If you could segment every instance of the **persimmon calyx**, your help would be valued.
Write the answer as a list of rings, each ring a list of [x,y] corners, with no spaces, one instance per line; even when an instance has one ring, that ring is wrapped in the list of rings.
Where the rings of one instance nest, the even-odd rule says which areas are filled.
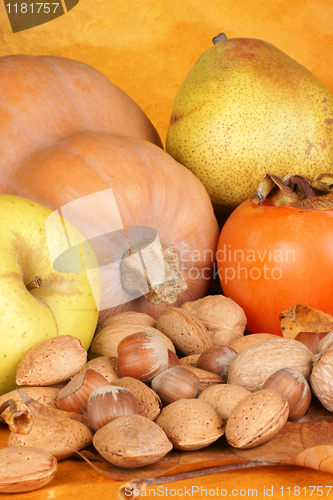
[[[277,206],[283,206],[288,205],[303,209],[309,210],[313,209],[318,210],[324,210],[333,209],[333,174],[325,173],[317,175],[313,180],[309,180],[302,176],[290,174],[281,179],[273,174],[266,173],[265,177],[259,184],[256,195],[252,200],[255,204],[260,205],[266,200],[272,205]]]
[[[163,302],[172,304],[176,302],[178,294],[186,290],[188,286],[182,277],[179,268],[179,254],[176,249],[156,240],[150,239],[144,240],[130,248],[124,253],[121,264],[121,280],[123,288],[130,294],[137,294],[144,295],[151,303],[156,304]]]

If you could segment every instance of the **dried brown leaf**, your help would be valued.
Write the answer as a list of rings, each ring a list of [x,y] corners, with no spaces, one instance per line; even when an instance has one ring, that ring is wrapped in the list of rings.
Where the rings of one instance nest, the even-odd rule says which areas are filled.
[[[291,203],[291,206],[307,210],[324,210],[333,209],[333,192],[329,192],[328,194],[320,196],[314,196],[309,198],[301,199],[295,202]]]
[[[284,337],[295,338],[298,333],[303,332],[328,332],[333,330],[333,317],[330,315],[306,305],[298,304],[282,312],[279,317],[280,321],[281,329]]]
[[[296,202],[299,198],[298,194],[293,191],[284,180],[279,179],[278,177],[272,174],[266,173],[264,178],[259,185],[256,195],[252,201],[260,206],[266,198],[267,199],[276,206],[281,205],[290,205],[292,202]]]

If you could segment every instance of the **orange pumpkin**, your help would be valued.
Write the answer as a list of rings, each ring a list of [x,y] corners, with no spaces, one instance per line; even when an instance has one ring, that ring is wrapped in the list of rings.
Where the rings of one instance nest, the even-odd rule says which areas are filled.
[[[218,226],[208,194],[199,180],[189,171],[170,157],[160,146],[158,134],[146,116],[130,98],[93,68],[78,62],[62,58],[52,57],[10,56],[0,58],[0,92],[3,102],[0,111],[1,135],[0,182],[1,192],[21,195],[62,211],[63,215],[77,225],[95,249],[101,266],[102,280],[102,319],[115,312],[130,309],[147,313],[156,317],[171,303],[177,306],[184,302],[202,297],[208,290],[218,236]],[[152,283],[155,278],[148,273],[149,291],[143,289],[141,277],[135,289],[131,279],[138,274],[128,259],[129,247],[133,248],[143,240],[139,255],[146,260],[155,248],[148,245],[158,242],[174,276],[165,276],[164,288],[156,293]]]

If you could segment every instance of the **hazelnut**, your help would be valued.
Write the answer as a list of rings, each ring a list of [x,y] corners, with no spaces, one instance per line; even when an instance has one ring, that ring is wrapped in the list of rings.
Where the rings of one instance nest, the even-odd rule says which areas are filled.
[[[300,332],[295,336],[295,340],[297,340],[301,342],[307,346],[314,354],[316,354],[318,350],[318,346],[319,342],[330,332]]]
[[[130,335],[124,338],[118,345],[117,349],[120,373],[124,377],[132,377],[145,382],[149,382],[159,373],[167,369],[169,361],[168,348],[160,337],[152,332],[146,331],[142,331]]]
[[[311,403],[311,392],[310,387],[306,379],[298,370],[291,368],[283,368],[278,370],[268,377],[264,383],[261,389],[271,389],[279,393],[287,400],[289,407],[289,420],[297,420],[304,416],[308,410]]]
[[[108,381],[103,375],[96,371],[89,368],[79,375],[69,381],[65,387],[59,391],[57,398],[57,404],[59,409],[71,412],[83,413],[87,411],[87,406],[89,395],[94,389],[108,385]]]
[[[198,394],[200,383],[199,378],[193,373],[186,368],[181,366],[173,366],[154,377],[151,382],[151,387],[160,397],[164,404],[168,404],[179,399],[188,399],[195,398]]]
[[[139,405],[134,395],[128,389],[111,385],[107,385],[93,390],[88,398],[87,411],[88,417],[91,427],[96,431],[105,425],[121,415],[136,414],[140,413]]]
[[[227,346],[214,346],[207,349],[200,355],[196,364],[196,367],[205,370],[209,371],[218,375],[222,378],[222,382],[227,382],[229,369],[231,362],[235,358],[237,354],[235,350]]]

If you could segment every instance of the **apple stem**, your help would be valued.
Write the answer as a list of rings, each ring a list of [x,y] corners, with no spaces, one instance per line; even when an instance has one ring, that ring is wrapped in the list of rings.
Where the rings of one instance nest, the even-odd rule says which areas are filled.
[[[35,276],[26,286],[27,290],[29,291],[36,288],[40,288],[42,286],[43,282],[42,278]]]

